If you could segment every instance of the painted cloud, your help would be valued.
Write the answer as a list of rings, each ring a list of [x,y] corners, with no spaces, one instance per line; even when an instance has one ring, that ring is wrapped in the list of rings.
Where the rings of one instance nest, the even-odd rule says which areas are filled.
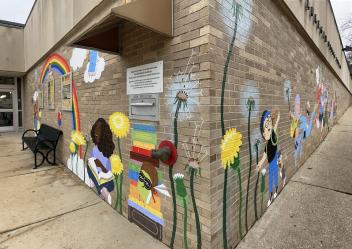
[[[74,48],[72,54],[70,61],[70,65],[73,71],[76,71],[82,67],[87,55],[88,50],[79,48]]]
[[[84,81],[87,83],[91,83],[95,81],[96,79],[100,79],[101,75],[105,68],[105,62],[104,58],[100,57],[98,52],[93,50],[90,50],[89,57],[89,61],[86,67],[86,69],[84,75]]]

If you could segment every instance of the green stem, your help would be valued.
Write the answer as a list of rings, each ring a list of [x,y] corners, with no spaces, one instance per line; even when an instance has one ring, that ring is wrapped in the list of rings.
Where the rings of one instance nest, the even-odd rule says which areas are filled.
[[[254,205],[255,217],[257,221],[258,219],[257,202],[257,192],[258,184],[259,180],[260,172],[259,173],[258,171],[255,185],[254,200]],[[256,160],[258,166],[258,160],[259,162],[258,155],[258,144],[254,145],[256,146]]]
[[[246,234],[248,231],[248,207],[249,195],[250,179],[251,175],[252,157],[251,143],[250,134],[250,126],[251,108],[251,104],[249,104],[249,108],[248,125],[248,141],[250,161],[249,162],[249,169],[247,183],[246,203],[245,216],[245,220]]]
[[[116,197],[115,208],[117,211],[118,206],[119,194],[118,188],[119,190],[118,183],[118,176],[116,175],[114,175],[114,180],[116,188]]]
[[[119,200],[119,213],[122,214],[122,191],[123,175],[123,171],[118,178],[119,178],[119,181],[120,179],[119,184],[120,185],[118,189],[118,183],[116,180],[116,184],[117,190],[116,188],[117,194],[119,189],[119,199],[116,200],[117,203]],[[120,139],[121,138],[117,137],[118,144],[118,148],[119,156],[122,164],[122,155],[121,150]],[[118,206],[114,207],[117,208],[117,207]]]
[[[194,181],[195,169],[191,167],[190,183],[190,187],[192,203],[194,211],[196,224],[197,240],[197,249],[201,249],[202,243],[201,236],[200,223],[199,216],[198,212],[195,198],[194,193]]]
[[[177,211],[176,196],[174,183],[173,174],[173,166],[175,165],[171,165],[170,167],[169,165],[169,178],[171,187],[173,204],[173,221],[172,234],[171,238],[170,245],[169,247],[172,249],[174,248],[174,244],[176,232],[177,222]],[[178,135],[177,126],[179,110],[181,106],[181,102],[177,102],[177,107],[175,112],[174,121],[174,144],[176,149],[177,149],[178,141]]]
[[[121,215],[122,213],[122,189],[123,177],[123,173],[122,171],[119,177],[119,185],[120,183],[119,189],[120,193],[119,194],[119,211]]]
[[[187,232],[187,222],[188,218],[187,213],[187,203],[186,198],[183,198],[184,214],[184,228],[183,235],[184,245],[184,249],[188,249]]]
[[[225,134],[224,112],[224,101],[225,87],[226,85],[228,72],[229,64],[232,54],[237,32],[237,26],[238,12],[236,12],[235,25],[233,34],[231,42],[227,56],[224,69],[222,82],[221,95],[221,103],[220,107],[221,117],[221,124],[222,136],[226,135]],[[226,166],[224,173],[224,178],[223,199],[223,245],[224,249],[227,249],[227,233],[226,222],[227,210],[226,206],[227,192],[227,181],[228,169]]]
[[[84,156],[83,163],[84,161],[84,183],[86,179],[85,178],[86,174],[85,176],[86,172],[86,156],[89,145],[89,141],[88,139],[86,146]]]
[[[256,220],[258,220],[258,216],[257,205],[257,186],[258,186],[260,171],[259,173],[258,171],[255,185],[254,200],[254,206],[255,216]]]
[[[118,144],[118,148],[119,156],[122,163],[122,156],[120,143],[120,139],[121,138],[117,137]]]
[[[239,232],[241,240],[243,238],[242,231],[242,224],[241,220],[242,208],[242,188],[241,171],[239,165],[237,168],[238,180],[240,195],[240,199],[239,216]]]
[[[226,233],[227,227],[226,219],[227,205],[226,207],[227,199],[227,186],[228,172],[228,168],[226,167],[224,171],[224,180],[223,197],[223,245],[224,249],[227,249],[227,231]]]

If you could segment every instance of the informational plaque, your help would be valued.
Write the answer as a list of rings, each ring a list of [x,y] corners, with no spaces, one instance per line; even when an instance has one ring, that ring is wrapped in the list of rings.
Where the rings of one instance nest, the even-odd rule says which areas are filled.
[[[154,63],[146,64],[131,68],[127,68],[127,95],[136,94],[144,94],[159,93],[163,92],[163,61],[159,61]]]

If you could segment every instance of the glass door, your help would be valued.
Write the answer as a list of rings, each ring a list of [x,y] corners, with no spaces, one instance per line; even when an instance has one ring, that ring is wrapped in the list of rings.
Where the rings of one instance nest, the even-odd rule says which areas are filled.
[[[14,90],[8,89],[9,90],[4,89],[0,89],[0,132],[7,131],[14,131],[15,129],[15,123],[14,118],[15,106],[14,102],[16,99],[16,94]]]

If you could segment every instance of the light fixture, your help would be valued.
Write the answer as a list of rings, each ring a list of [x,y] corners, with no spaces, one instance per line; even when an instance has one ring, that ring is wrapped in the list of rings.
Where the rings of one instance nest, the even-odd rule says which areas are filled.
[[[6,95],[2,95],[1,94],[0,99],[6,98]]]

